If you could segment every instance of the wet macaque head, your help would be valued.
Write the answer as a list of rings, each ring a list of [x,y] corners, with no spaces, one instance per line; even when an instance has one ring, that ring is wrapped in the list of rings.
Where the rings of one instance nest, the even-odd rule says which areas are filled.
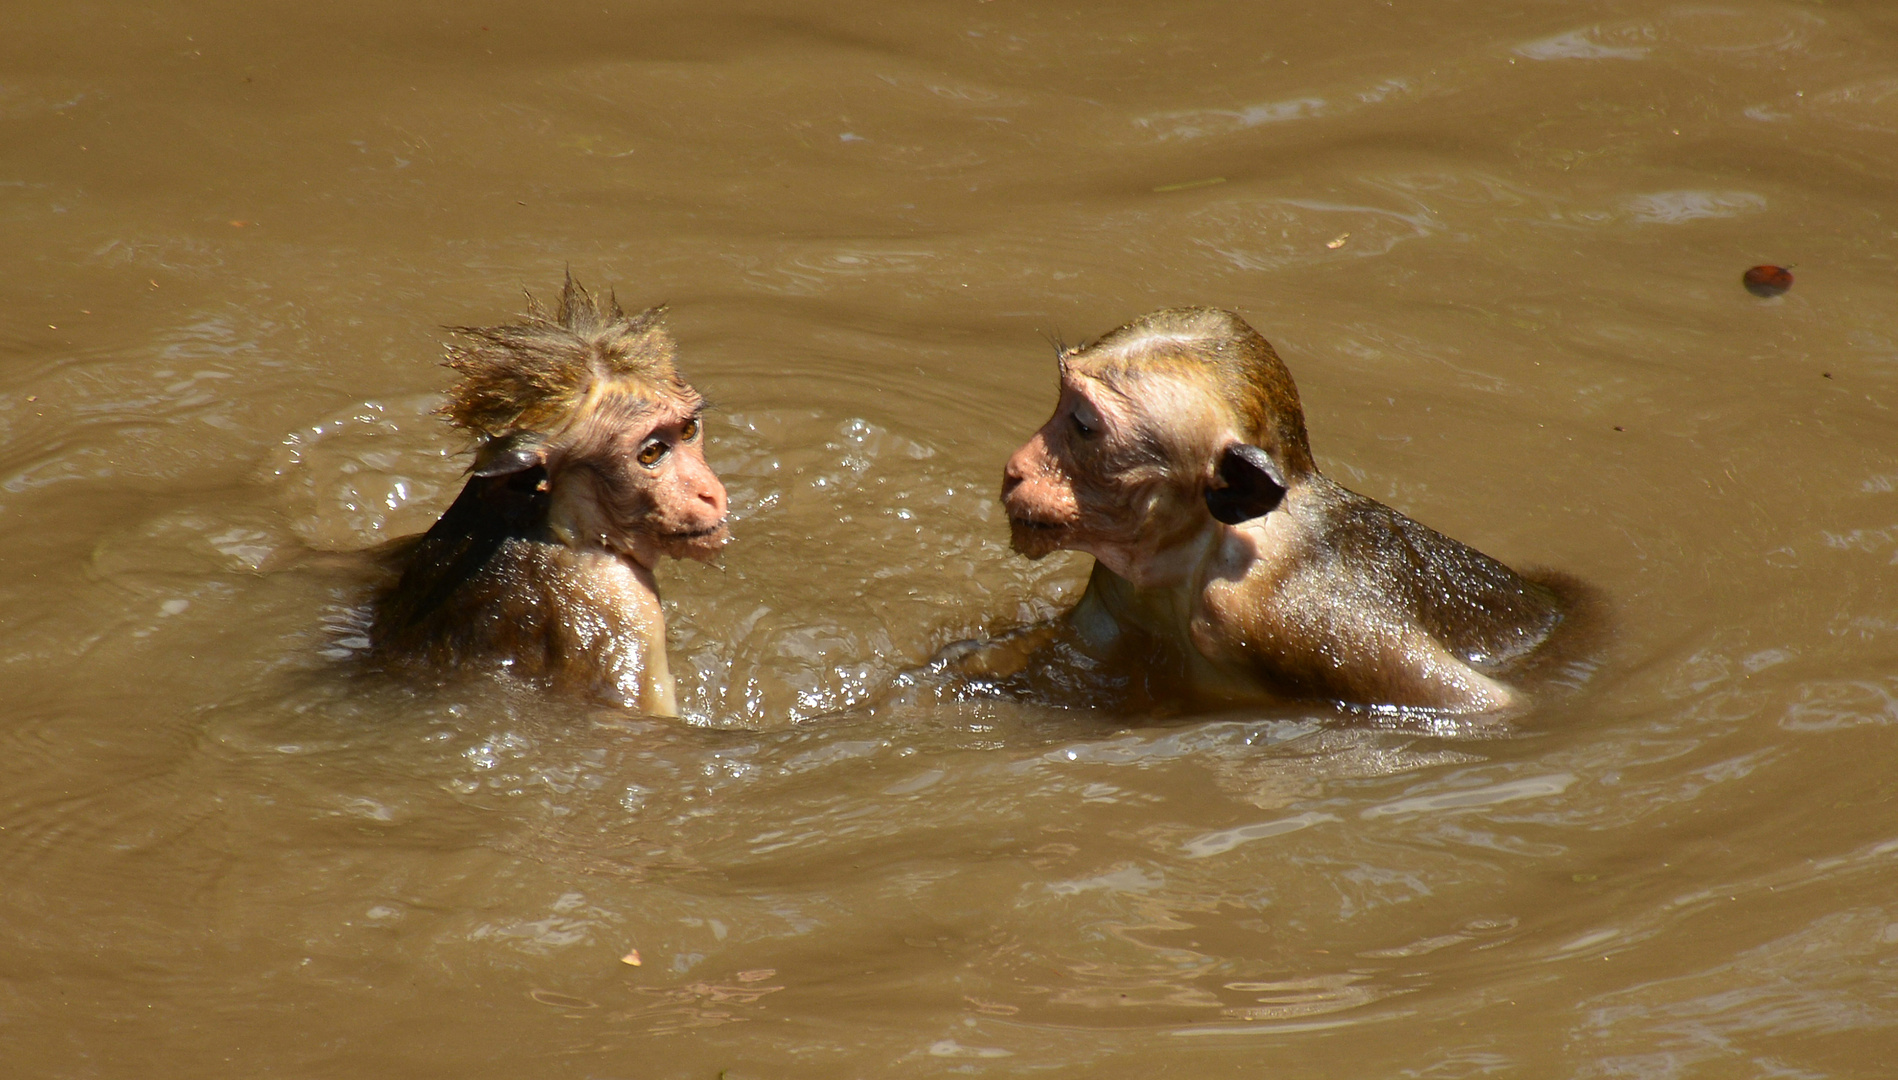
[[[1006,464],[1002,493],[1016,551],[1034,559],[1063,548],[1088,552],[1125,578],[1140,580],[1143,563],[1201,533],[1215,520],[1233,524],[1272,510],[1288,486],[1313,469],[1297,393],[1288,372],[1267,341],[1229,311],[1178,307],[1149,314],[1084,345],[1058,352],[1060,391],[1054,414]]]
[[[503,326],[454,328],[469,342],[450,346],[447,363],[461,376],[442,412],[478,438],[474,475],[496,485],[544,496],[548,531],[569,547],[610,550],[650,569],[661,556],[710,560],[728,540],[726,491],[705,460],[701,418],[704,400],[675,370],[675,345],[661,325],[662,307],[627,316],[611,296],[599,303],[569,277],[556,310],[550,313],[530,297],[527,321]]]

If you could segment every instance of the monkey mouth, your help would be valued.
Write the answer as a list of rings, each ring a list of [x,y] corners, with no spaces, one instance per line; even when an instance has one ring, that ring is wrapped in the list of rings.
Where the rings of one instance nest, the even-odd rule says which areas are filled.
[[[713,525],[698,529],[683,529],[659,534],[663,551],[675,558],[688,559],[709,563],[717,559],[730,538],[727,519],[721,519]]]
[[[1067,527],[1066,522],[1054,521],[1047,521],[1023,517],[1010,516],[1008,520],[1011,526],[1027,529],[1045,531],[1057,531]]]
[[[1009,516],[1011,530],[1011,547],[1016,553],[1031,559],[1039,559],[1067,546],[1067,539],[1071,526],[1069,522],[1052,521],[1023,517]]]

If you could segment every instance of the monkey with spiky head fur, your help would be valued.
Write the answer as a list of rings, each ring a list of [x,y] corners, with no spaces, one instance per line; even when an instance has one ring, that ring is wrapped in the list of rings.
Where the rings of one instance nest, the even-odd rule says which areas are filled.
[[[1526,575],[1321,476],[1313,460],[1294,381],[1268,342],[1232,312],[1180,307],[1148,314],[1084,346],[1059,351],[1060,396],[1053,415],[1005,465],[1002,493],[1015,551],[1034,559],[1065,548],[1097,558],[1085,595],[1064,619],[997,642],[953,646],[938,658],[942,665],[979,677],[1010,677],[1059,653],[1088,671],[1135,672],[1135,680],[1154,704],[1235,701],[1264,695],[1324,699],[1351,705],[1475,712],[1503,709],[1521,700],[1512,680],[1550,656],[1550,643],[1588,600],[1587,589],[1561,574]]]
[[[449,346],[447,363],[459,376],[441,413],[477,440],[471,474],[458,498],[429,531],[398,549],[401,577],[373,606],[372,654],[392,666],[433,671],[470,667],[500,669],[534,684],[611,701],[654,715],[676,715],[676,694],[667,661],[664,622],[653,573],[660,556],[711,560],[728,540],[726,491],[705,460],[701,421],[703,399],[675,370],[676,347],[661,324],[662,307],[627,316],[612,296],[600,303],[568,276],[556,310],[549,312],[530,296],[525,321],[502,326],[452,328],[467,341]]]

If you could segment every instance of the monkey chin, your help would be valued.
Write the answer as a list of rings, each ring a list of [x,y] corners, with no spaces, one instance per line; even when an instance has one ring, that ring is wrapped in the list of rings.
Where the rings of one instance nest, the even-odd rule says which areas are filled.
[[[677,559],[689,559],[709,563],[715,561],[731,538],[728,522],[722,519],[715,525],[704,529],[669,533],[660,536],[660,549],[665,555]]]
[[[1037,560],[1069,546],[1066,541],[1069,530],[1065,523],[1036,521],[1022,518],[1010,517],[1011,547],[1016,553],[1032,560]]]

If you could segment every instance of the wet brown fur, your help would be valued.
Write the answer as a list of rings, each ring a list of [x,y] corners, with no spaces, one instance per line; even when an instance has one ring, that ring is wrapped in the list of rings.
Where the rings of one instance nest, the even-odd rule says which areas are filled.
[[[454,328],[466,341],[449,346],[447,363],[459,376],[442,414],[476,439],[474,472],[453,504],[426,534],[392,548],[400,579],[374,603],[372,653],[391,666],[440,672],[467,667],[501,670],[549,688],[606,699],[658,715],[677,711],[652,567],[660,556],[710,558],[725,541],[725,491],[703,462],[702,438],[695,434],[701,398],[675,369],[676,350],[655,308],[628,317],[611,296],[598,302],[569,276],[554,312],[529,298],[526,319],[504,326]],[[640,447],[671,438],[656,468],[635,463]]]
[[[634,397],[692,395],[692,391],[675,369],[676,347],[662,326],[663,305],[627,317],[612,292],[600,303],[568,275],[557,308],[551,314],[531,295],[526,296],[527,316],[522,322],[491,327],[450,327],[468,341],[448,345],[446,364],[460,376],[440,412],[454,425],[478,437],[497,438],[521,431],[549,433],[574,414],[589,390],[597,387],[618,389]]]
[[[1060,654],[1080,657],[1107,671],[1135,669],[1156,699],[1222,701],[1265,695],[1328,699],[1352,705],[1474,712],[1518,704],[1521,685],[1570,671],[1582,625],[1598,623],[1600,604],[1584,585],[1560,573],[1522,573],[1321,476],[1312,458],[1295,384],[1270,344],[1234,314],[1209,308],[1155,311],[1059,357],[1064,390],[1054,417],[1008,462],[1003,491],[1016,550],[1034,559],[1061,548],[1088,551],[1098,557],[1087,591],[1065,620],[989,654],[963,649],[956,663],[986,677]],[[1207,509],[1229,484],[1230,451],[1242,443],[1263,450],[1276,481],[1251,477],[1270,495],[1248,519],[1225,525]]]

